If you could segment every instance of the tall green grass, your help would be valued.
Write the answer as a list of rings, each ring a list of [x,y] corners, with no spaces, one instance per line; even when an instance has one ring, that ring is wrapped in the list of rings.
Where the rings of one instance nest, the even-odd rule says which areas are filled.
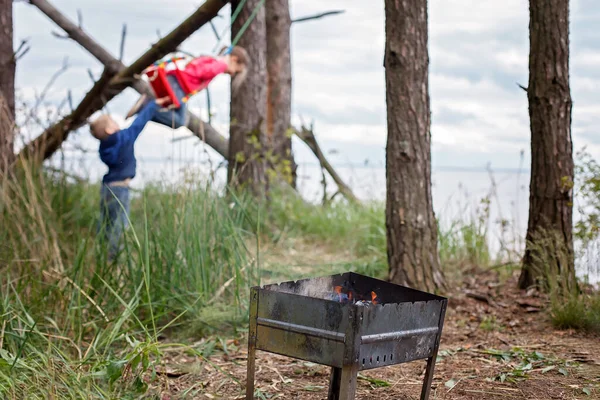
[[[275,194],[269,204],[269,209],[264,212],[266,228],[271,240],[276,241],[286,238],[299,238],[312,240],[316,243],[340,250],[350,250],[350,256],[354,257],[353,262],[347,263],[347,267],[362,273],[381,278],[386,278],[388,273],[385,216],[385,203],[375,201],[364,204],[357,204],[341,201],[320,205],[308,203],[301,199]],[[474,266],[485,267],[489,265],[491,258],[488,241],[489,211],[489,200],[483,199],[480,206],[471,213],[466,213],[450,218],[438,219],[438,248],[442,268],[449,274],[455,275],[466,268]]]
[[[114,263],[108,262],[104,245],[96,236],[99,207],[99,186],[72,181],[64,174],[51,175],[24,168],[17,178],[1,178],[0,212],[3,222],[0,235],[0,398],[127,398],[148,391],[144,371],[152,371],[167,343],[180,339],[185,342],[216,332],[244,326],[247,315],[247,288],[260,280],[261,240],[276,244],[292,239],[331,249],[331,254],[340,254],[339,264],[312,270],[327,273],[350,270],[382,278],[387,276],[385,205],[377,202],[360,205],[337,201],[324,206],[310,204],[297,197],[272,192],[268,204],[259,204],[233,195],[219,196],[209,188],[190,183],[173,186],[154,184],[135,194],[132,201],[131,228],[126,232],[124,252]],[[484,207],[468,217],[440,218],[439,234],[439,247],[442,266],[448,275],[472,265],[485,266],[489,263],[488,232],[489,216]]]
[[[98,214],[98,187],[81,182],[71,183],[63,176],[54,177],[24,167],[18,177],[1,177],[0,211],[3,223],[0,234],[0,398],[125,398],[145,390],[146,384],[140,376],[159,359],[163,338],[172,340],[178,336],[198,337],[226,326],[233,327],[245,323],[247,287],[258,282],[255,217],[250,216],[244,201],[236,198],[226,200],[203,188],[192,185],[169,188],[151,185],[133,199],[131,219],[132,225],[124,237],[124,254],[114,263],[108,262],[103,241],[95,239]]]

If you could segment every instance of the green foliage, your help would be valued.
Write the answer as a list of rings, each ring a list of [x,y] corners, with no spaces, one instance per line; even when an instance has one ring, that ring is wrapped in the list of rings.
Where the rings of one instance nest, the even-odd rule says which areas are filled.
[[[112,264],[105,259],[106,249],[101,241],[95,241],[98,212],[98,187],[81,182],[73,183],[63,176],[51,176],[24,168],[16,179],[0,178],[0,217],[3,223],[0,235],[0,398],[66,398],[81,399],[136,398],[146,391],[165,344],[159,343],[159,338],[173,335],[176,326],[178,335],[199,335],[245,323],[247,316],[247,291],[249,286],[258,282],[255,242],[257,228],[252,222],[243,199],[226,200],[202,188],[186,185],[175,188],[152,186],[135,195],[132,203],[131,228],[125,236],[124,254]]]
[[[578,221],[575,222],[574,236],[582,241],[586,242],[597,238],[600,231],[600,166],[584,148],[576,154],[577,162],[575,168],[575,175],[576,177],[575,188],[577,200],[577,209],[580,216]]]
[[[551,308],[551,318],[554,326],[560,329],[569,329],[569,328],[600,333],[600,296],[598,293],[592,294],[581,294],[575,293],[567,297],[557,297],[552,299]]]
[[[266,217],[267,232],[273,242],[277,242],[285,238],[301,238],[312,241],[320,246],[327,246],[343,251],[347,251],[353,259],[351,263],[344,265],[349,269],[383,279],[387,274],[387,264],[385,218],[385,209],[383,204],[375,202],[363,205],[349,203],[345,201],[333,202],[323,206],[309,203],[298,197],[288,196],[282,193],[273,192],[267,209],[260,214]]]
[[[565,263],[562,256],[565,252],[558,249],[553,252],[559,255],[552,258],[548,251],[536,255],[540,260],[540,264],[546,268],[545,275],[549,277],[546,283],[550,290],[550,315],[554,326],[560,329],[575,329],[600,332],[600,293],[592,290],[585,294],[579,285],[573,283],[574,279],[569,273],[558,270],[553,266],[557,263]],[[566,188],[573,188],[576,200],[577,219],[574,225],[574,237],[579,248],[586,249],[588,244],[597,240],[600,229],[600,166],[584,148],[576,154],[575,177],[575,183],[565,182]],[[589,273],[593,273],[596,266],[590,261],[587,266]]]
[[[441,261],[446,264],[445,268],[469,265],[473,266],[484,267],[488,265],[490,260],[490,253],[488,243],[488,229],[490,214],[490,200],[486,197],[481,200],[479,205],[472,214],[467,212],[452,219],[447,226],[438,221],[438,238],[439,244],[438,249]]]
[[[554,371],[563,375],[567,375],[570,364],[562,360],[552,357],[548,357],[537,351],[532,351],[528,352],[521,348],[515,347],[510,350],[504,351],[492,349],[482,350],[477,352],[491,356],[507,366],[506,370],[493,378],[487,378],[488,381],[515,382],[526,379],[531,371],[540,370],[543,374]]]
[[[0,234],[0,398],[136,398],[149,391],[165,347],[164,337],[199,337],[213,332],[243,327],[247,317],[247,289],[259,281],[258,266],[263,255],[258,246],[261,240],[280,245],[289,241],[292,249],[296,240],[331,249],[337,259],[311,268],[311,274],[327,274],[351,270],[380,278],[388,276],[384,203],[352,204],[342,200],[333,201],[323,206],[311,204],[287,193],[270,192],[268,207],[231,194],[225,198],[190,182],[173,188],[153,184],[134,194],[131,217],[132,227],[126,235],[124,254],[113,264],[105,259],[106,249],[95,238],[98,210],[98,186],[72,181],[63,175],[38,174],[25,169],[16,180],[0,179],[0,211],[3,224]],[[490,198],[486,196],[473,212],[464,212],[439,224],[439,247],[442,266],[448,275],[464,266],[487,266],[491,259],[488,243]],[[600,326],[600,300],[592,295],[569,297],[556,297],[552,303],[552,319],[557,326],[595,330]],[[278,166],[277,175],[286,176],[292,170],[288,162],[274,158],[269,161]],[[495,330],[504,329],[493,319],[481,321],[480,329]],[[201,350],[189,350],[202,359],[218,345],[214,342]],[[386,384],[376,380],[368,382],[375,386]]]
[[[479,328],[486,331],[502,331],[506,328],[505,327],[498,323],[498,322],[495,316],[487,316],[483,318],[483,319],[480,323]]]

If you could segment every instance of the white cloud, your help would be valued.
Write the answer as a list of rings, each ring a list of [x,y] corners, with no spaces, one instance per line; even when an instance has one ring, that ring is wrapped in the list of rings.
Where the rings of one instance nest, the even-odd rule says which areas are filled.
[[[521,149],[528,138],[529,128],[526,96],[514,83],[526,85],[528,57],[528,0],[509,0],[505,2],[473,0],[431,0],[429,4],[430,54],[430,89],[432,109],[432,138],[434,150],[442,155],[461,152],[465,161],[480,159],[481,154],[498,163],[505,162],[508,153]],[[294,94],[294,116],[302,115],[307,121],[315,119],[319,138],[325,142],[338,142],[359,149],[366,145],[384,147],[386,138],[384,52],[384,2],[372,4],[363,0],[291,0],[291,8],[294,18],[332,9],[345,9],[344,14],[295,25],[292,29]],[[113,54],[117,54],[122,22],[128,23],[125,59],[129,63],[156,40],[156,30],[166,33],[193,11],[197,4],[184,0],[173,0],[166,6],[162,0],[148,0],[140,8],[139,2],[131,0],[86,1],[54,0],[53,4],[75,20],[77,7],[82,9],[85,29]],[[72,41],[58,40],[49,34],[57,28],[32,6],[16,3],[15,8],[16,40],[31,36],[32,50],[18,66],[18,85],[29,98],[42,88],[67,54],[73,67],[57,81],[51,98],[64,98],[69,87],[73,90],[74,100],[80,99],[91,86],[86,70],[90,66],[97,75],[102,67]],[[571,72],[574,107],[574,139],[577,144],[587,142],[586,136],[578,137],[578,132],[590,133],[599,125],[600,105],[597,94],[600,83],[600,47],[591,35],[600,18],[600,5],[594,0],[577,0],[572,2],[572,56]],[[180,151],[170,143],[171,133],[151,125],[140,140],[137,151],[141,155],[171,157],[170,153]],[[221,77],[211,84],[213,122],[221,133],[227,135],[229,112],[229,79]],[[216,42],[210,28],[203,28],[183,45],[195,53],[210,53]],[[109,104],[109,111],[123,116],[137,95],[129,89]],[[205,94],[198,94],[189,105],[206,116]],[[228,25],[228,8],[220,13],[226,18],[215,20],[220,32]],[[185,147],[196,153],[188,140]],[[72,140],[79,140],[83,135],[74,135]]]

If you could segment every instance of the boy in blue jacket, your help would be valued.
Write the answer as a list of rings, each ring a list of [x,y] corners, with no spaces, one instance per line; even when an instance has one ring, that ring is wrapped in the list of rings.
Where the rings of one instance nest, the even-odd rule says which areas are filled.
[[[135,142],[147,123],[153,118],[158,107],[168,102],[170,98],[166,97],[148,103],[140,113],[131,126],[125,129],[120,129],[117,123],[108,115],[102,115],[90,124],[90,130],[93,136],[100,141],[99,152],[101,161],[108,166],[108,173],[104,175],[101,189],[100,216],[100,228],[103,232],[109,246],[108,258],[111,262],[119,251],[120,241],[123,232],[128,225],[128,217],[130,206],[129,184],[131,179],[135,177],[136,171],[136,160],[134,150]]]

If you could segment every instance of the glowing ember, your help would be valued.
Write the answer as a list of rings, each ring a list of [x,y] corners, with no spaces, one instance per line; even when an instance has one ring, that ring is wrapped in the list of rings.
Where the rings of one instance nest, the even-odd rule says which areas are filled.
[[[373,291],[371,291],[371,302],[374,304],[378,304],[379,302],[379,300],[376,293]]]
[[[375,292],[371,290],[370,295],[362,295],[354,291],[343,286],[334,286],[334,292],[327,296],[328,299],[336,301],[340,303],[345,304],[349,303],[354,304],[358,303],[365,304],[380,304],[380,300]]]

